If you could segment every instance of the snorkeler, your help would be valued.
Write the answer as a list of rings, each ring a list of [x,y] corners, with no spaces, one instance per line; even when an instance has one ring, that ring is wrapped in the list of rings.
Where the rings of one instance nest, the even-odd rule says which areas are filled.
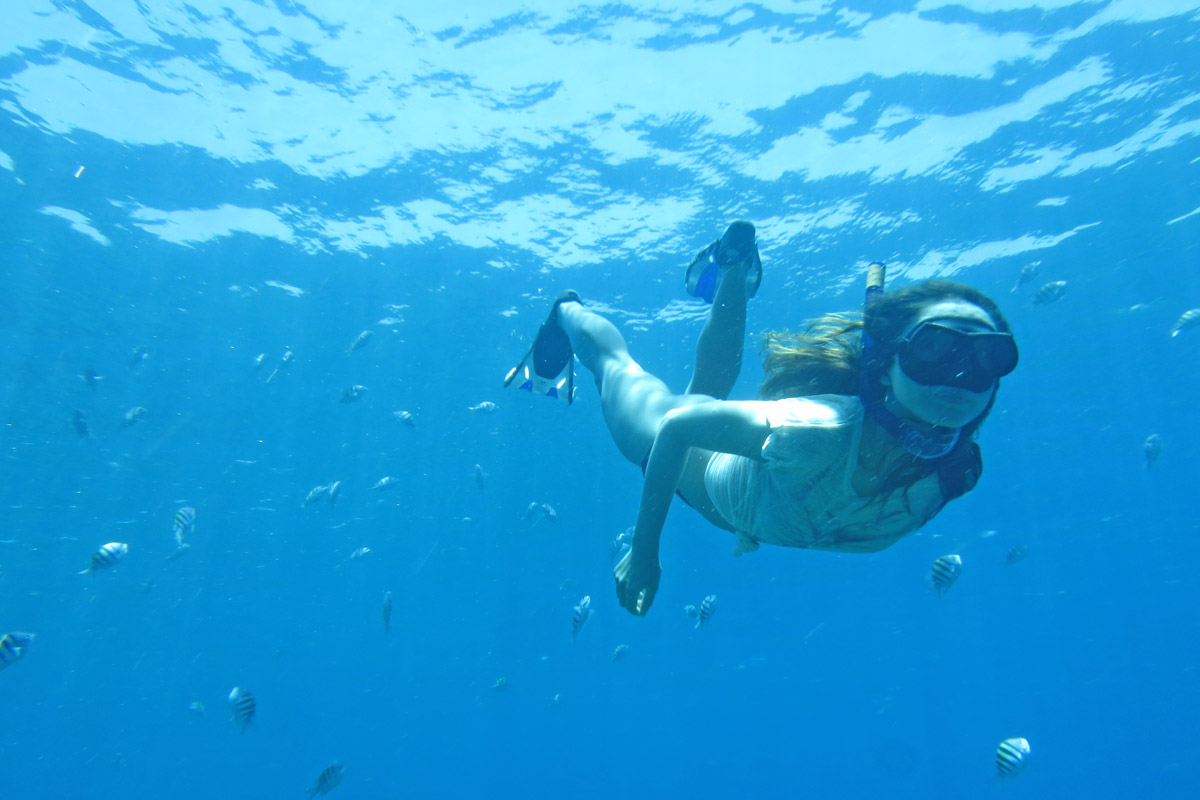
[[[952,280],[928,280],[885,294],[882,265],[872,265],[864,313],[822,315],[802,333],[770,333],[763,349],[764,376],[755,401],[728,401],[741,367],[747,303],[758,287],[762,272],[752,224],[739,221],[696,257],[688,271],[688,290],[713,304],[699,340],[694,372],[686,393],[677,394],[635,362],[615,325],[585,307],[577,292],[566,292],[556,300],[531,349],[504,382],[523,377],[519,387],[572,400],[572,353],[594,376],[609,433],[624,457],[643,468],[644,481],[632,544],[614,569],[619,604],[633,614],[646,615],[660,584],[659,537],[675,493],[711,523],[737,534],[736,556],[765,544],[846,552],[878,552],[928,522],[950,501],[971,490],[983,472],[975,434],[992,407],[1000,379],[1017,367],[1018,351],[1008,325],[995,303],[981,292]]]

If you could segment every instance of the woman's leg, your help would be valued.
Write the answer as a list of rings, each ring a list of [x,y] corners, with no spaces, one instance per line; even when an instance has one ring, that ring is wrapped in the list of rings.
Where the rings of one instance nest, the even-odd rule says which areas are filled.
[[[663,382],[643,369],[630,356],[626,342],[612,323],[576,302],[564,302],[558,308],[559,320],[570,341],[576,356],[593,375],[601,396],[602,411],[611,435],[622,455],[631,462],[640,466],[653,444],[661,418],[673,408],[712,400],[707,397],[692,397],[673,394]]]
[[[693,375],[687,389],[687,394],[704,394],[720,399],[728,399],[740,372],[743,358],[747,304],[746,277],[751,261],[744,260],[737,264],[721,268],[712,305],[698,342]]]

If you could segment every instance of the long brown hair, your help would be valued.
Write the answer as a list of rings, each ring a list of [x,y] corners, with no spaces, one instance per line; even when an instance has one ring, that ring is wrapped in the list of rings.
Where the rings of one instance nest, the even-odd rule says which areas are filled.
[[[757,395],[768,400],[826,394],[859,395],[863,385],[878,390],[903,337],[924,308],[933,303],[958,299],[978,306],[986,312],[998,332],[1009,332],[1011,327],[992,298],[965,284],[943,278],[916,283],[896,291],[876,294],[867,302],[864,314],[838,313],[819,316],[802,332],[769,332],[762,350],[764,376]],[[962,428],[958,445],[948,454],[938,459],[913,459],[885,477],[884,490],[905,489],[932,472],[938,472],[943,495],[948,501],[970,490],[983,469],[974,435],[991,410],[995,393],[984,412]],[[862,340],[865,332],[873,342],[870,359],[864,363]]]

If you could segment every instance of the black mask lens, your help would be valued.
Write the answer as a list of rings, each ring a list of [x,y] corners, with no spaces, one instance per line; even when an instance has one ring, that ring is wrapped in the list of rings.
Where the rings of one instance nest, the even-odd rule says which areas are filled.
[[[1017,350],[1012,334],[989,331],[966,332],[935,323],[929,322],[921,325],[902,343],[898,353],[901,368],[915,382],[929,386],[943,385],[963,388],[976,392],[985,392],[1000,378],[1012,372],[1017,362]]]

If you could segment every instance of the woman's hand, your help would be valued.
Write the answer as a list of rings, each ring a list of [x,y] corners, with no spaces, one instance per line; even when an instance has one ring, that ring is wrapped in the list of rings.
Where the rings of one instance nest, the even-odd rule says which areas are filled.
[[[661,567],[656,554],[647,557],[640,555],[635,545],[619,561],[614,570],[618,600],[621,606],[635,615],[644,616],[652,604],[661,579]]]

